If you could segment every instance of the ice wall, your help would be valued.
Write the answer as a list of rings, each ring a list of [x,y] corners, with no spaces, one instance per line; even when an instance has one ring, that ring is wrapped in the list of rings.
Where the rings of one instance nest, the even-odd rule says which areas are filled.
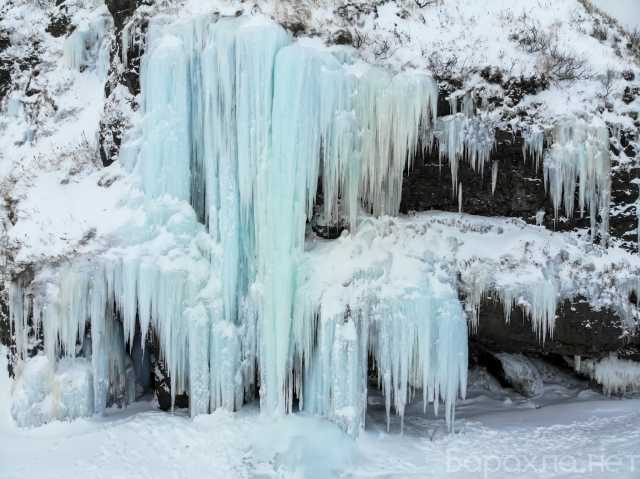
[[[257,335],[262,407],[270,411],[292,410],[292,327],[297,264],[304,248],[306,221],[313,216],[318,184],[323,194],[322,214],[328,222],[344,219],[355,229],[359,209],[364,207],[376,214],[396,214],[399,207],[403,173],[419,149],[432,146],[438,90],[432,78],[424,73],[408,72],[396,75],[357,62],[348,50],[331,51],[312,42],[293,42],[282,28],[261,19],[221,19],[213,24],[204,18],[184,24],[152,25],[148,41],[151,47],[143,62],[142,85],[146,115],[141,151],[135,167],[146,193],[151,196],[170,194],[190,202],[222,250],[223,315],[228,322],[243,325],[258,320]]]

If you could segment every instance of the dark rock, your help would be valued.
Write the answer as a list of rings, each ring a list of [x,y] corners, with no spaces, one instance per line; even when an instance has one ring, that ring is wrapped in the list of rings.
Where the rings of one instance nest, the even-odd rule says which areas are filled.
[[[640,93],[640,89],[638,88],[631,88],[630,86],[626,86],[624,92],[622,99],[624,103],[628,104],[632,103],[635,99]]]
[[[10,44],[9,35],[5,32],[0,31],[0,103],[9,91],[11,84],[11,62],[2,55],[5,50],[9,48]]]
[[[505,91],[505,97],[509,98],[513,105],[517,105],[525,95],[533,95],[541,91],[548,89],[550,84],[549,80],[546,76],[542,75],[541,76],[527,77],[511,78],[504,83],[503,87]]]
[[[438,111],[438,117],[446,116],[452,114],[451,107],[448,98],[451,92],[448,89],[441,87],[439,91],[437,113]]]
[[[491,175],[492,163],[487,163],[482,174],[473,170],[464,160],[459,163],[457,183],[462,185],[462,209],[463,213],[493,217],[518,217],[531,224],[536,224],[538,212],[544,212],[543,225],[550,230],[565,231],[590,228],[590,220],[587,212],[582,218],[577,207],[572,218],[567,218],[561,214],[556,221],[551,197],[545,192],[542,165],[536,170],[533,160],[523,158],[523,139],[520,134],[505,130],[496,130],[496,149],[491,157],[492,162],[498,162],[496,190],[492,193]],[[437,146],[432,153],[416,157],[412,170],[405,173],[404,177],[400,211],[404,213],[434,210],[456,212],[459,208],[457,195],[454,190],[448,161],[439,162]],[[612,173],[610,231],[611,236],[629,241],[628,231],[634,230],[637,219],[630,209],[620,208],[621,205],[631,205],[638,198],[638,190],[629,182],[640,175],[640,168],[617,168],[614,162]],[[629,142],[625,154],[635,156],[635,150]]]
[[[503,306],[497,300],[487,299],[481,304],[478,331],[471,335],[471,341],[488,350],[496,352],[540,354],[552,354],[566,356],[578,356],[601,358],[611,352],[626,351],[635,351],[640,345],[640,335],[631,333],[623,327],[622,321],[610,310],[594,311],[585,300],[564,301],[558,309],[554,334],[543,342],[533,330],[530,320],[526,318],[520,308],[513,309],[510,323],[505,323]]]
[[[158,402],[159,408],[164,411],[168,411],[172,410],[171,393],[171,380],[167,372],[164,362],[160,359],[157,349],[150,353],[150,359],[153,377],[153,387],[154,395]],[[189,408],[189,396],[185,393],[175,395],[174,408]]]
[[[611,178],[611,202],[610,233],[612,237],[623,240],[628,248],[633,250],[637,249],[637,220],[634,205],[638,198],[638,187],[632,184],[631,181],[640,176],[640,168],[635,167],[623,168],[615,164]],[[635,157],[635,150],[630,144],[624,150],[626,155],[634,155],[630,157]]]
[[[71,29],[71,21],[69,17],[60,11],[59,13],[53,16],[49,24],[45,30],[54,37],[56,38],[65,36],[70,33]]]
[[[283,28],[289,31],[295,38],[305,33],[307,26],[300,21],[294,20],[286,21],[282,23]]]
[[[4,284],[0,284],[0,345],[11,346],[11,335],[9,319],[9,313],[7,293]]]
[[[113,18],[115,30],[115,39],[112,43],[110,54],[110,66],[108,80],[105,85],[105,112],[100,122],[99,137],[101,160],[104,166],[109,166],[117,159],[121,145],[123,133],[127,126],[126,121],[119,108],[112,104],[116,102],[110,97],[118,85],[124,85],[134,99],[140,92],[140,69],[144,48],[143,38],[148,26],[148,18],[143,14],[138,13],[137,6],[149,4],[150,3],[136,0],[111,0],[106,2],[108,8]],[[126,65],[122,65],[123,54],[122,49],[122,32],[125,25],[130,22],[129,35],[135,39],[129,42],[126,54]]]
[[[125,128],[124,120],[118,117],[115,118],[103,117],[100,122],[99,138],[100,146],[99,152],[103,166],[109,166],[115,161],[118,155],[122,140],[122,136]]]
[[[484,79],[489,83],[496,84],[502,84],[504,79],[502,70],[498,68],[488,66],[480,71],[480,76]]]
[[[332,43],[339,45],[353,45],[353,38],[351,34],[348,30],[339,30],[335,32],[332,38]]]
[[[105,0],[106,5],[113,18],[115,27],[117,32],[120,32],[129,18],[134,12],[138,5],[137,0]]]
[[[486,164],[484,174],[477,173],[464,161],[460,162],[457,182],[462,184],[462,208],[465,213],[489,216],[509,216],[522,218],[529,222],[535,222],[537,212],[542,209],[552,210],[545,194],[541,170],[537,172],[532,161],[524,161],[522,150],[523,139],[507,131],[497,131],[497,149],[493,157],[499,163],[497,186],[494,195],[491,190],[491,164]],[[458,197],[454,192],[452,178],[448,162],[439,163],[437,148],[432,153],[416,160],[413,169],[404,177],[401,206],[401,212],[436,210],[449,211],[458,211]]]

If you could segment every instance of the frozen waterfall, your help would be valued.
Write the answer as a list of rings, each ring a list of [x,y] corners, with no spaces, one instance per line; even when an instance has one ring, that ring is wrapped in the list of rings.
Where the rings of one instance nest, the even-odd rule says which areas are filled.
[[[396,74],[362,63],[349,48],[324,46],[311,39],[295,41],[278,25],[259,17],[181,19],[171,22],[161,16],[150,23],[141,74],[143,118],[123,146],[120,160],[145,193],[131,198],[129,208],[144,212],[112,239],[109,248],[94,257],[76,259],[61,267],[38,273],[33,283],[14,282],[11,291],[11,318],[21,357],[26,358],[30,324],[43,331],[49,363],[81,353],[91,358],[94,410],[100,412],[115,399],[124,404],[136,398],[128,350],[152,336],[170,375],[172,396],[188,391],[192,416],[222,407],[233,410],[259,395],[263,411],[281,413],[299,409],[331,418],[354,435],[364,426],[369,372],[374,371],[386,399],[386,409],[402,416],[406,405],[419,394],[426,403],[443,403],[450,425],[456,398],[465,393],[467,362],[467,324],[457,293],[455,275],[429,254],[415,260],[407,278],[401,274],[406,264],[385,257],[363,258],[363,264],[330,286],[313,280],[339,265],[339,260],[318,261],[305,244],[308,221],[320,214],[326,222],[347,224],[355,235],[363,210],[376,216],[398,214],[403,176],[420,149],[429,150],[437,139],[454,172],[463,157],[480,173],[495,143],[492,133],[470,110],[437,122],[438,85],[427,73],[409,70]],[[84,39],[70,39],[69,62],[78,67]]]

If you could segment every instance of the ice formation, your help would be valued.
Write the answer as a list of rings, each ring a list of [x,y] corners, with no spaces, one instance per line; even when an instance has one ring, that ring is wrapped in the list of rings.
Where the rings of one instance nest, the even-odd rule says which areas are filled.
[[[534,397],[542,395],[544,388],[543,379],[534,362],[523,354],[498,353],[494,356],[498,359],[503,370],[504,378],[515,390],[527,397]]]
[[[602,241],[606,242],[608,238],[610,190],[610,165],[608,128],[601,120],[588,123],[584,120],[569,117],[559,122],[553,132],[554,142],[545,157],[544,164],[545,183],[552,198],[556,219],[561,205],[568,217],[572,217],[575,209],[575,192],[579,182],[578,205],[579,210],[582,216],[586,207],[589,211],[591,226],[591,234],[595,238],[598,231],[597,226],[598,217],[602,218],[599,230]]]
[[[264,412],[292,412],[297,397],[301,409],[332,418],[354,435],[363,427],[370,358],[374,361],[390,414],[392,404],[399,415],[420,388],[425,402],[444,402],[447,420],[451,420],[456,397],[463,393],[466,382],[466,321],[451,280],[443,283],[429,268],[402,289],[349,297],[328,312],[324,298],[301,294],[306,225],[313,215],[320,187],[323,199],[320,214],[330,221],[345,220],[355,232],[361,207],[377,215],[398,213],[403,175],[420,148],[430,148],[434,140],[438,87],[428,74],[409,70],[396,75],[357,61],[348,49],[327,49],[310,41],[293,42],[283,28],[262,18],[200,18],[168,24],[162,17],[150,24],[141,74],[144,116],[138,137],[134,133],[122,149],[121,162],[138,179],[145,198],[131,198],[132,206],[145,205],[146,213],[118,235],[110,249],[89,259],[78,259],[52,272],[41,272],[33,283],[17,280],[11,287],[11,319],[20,357],[26,358],[29,326],[43,330],[47,360],[75,357],[80,346],[92,361],[94,411],[101,412],[111,402],[127,403],[135,398],[135,371],[126,352],[153,332],[170,375],[172,395],[188,390],[192,416],[222,407],[234,410],[258,393]],[[383,264],[366,273],[353,272],[355,284],[391,281],[378,273]],[[80,37],[69,39],[69,56],[76,67],[82,60],[73,48],[83,46]]]
[[[459,161],[466,160],[474,171],[482,175],[484,171],[485,164],[489,162],[490,156],[495,148],[495,129],[487,117],[482,114],[476,115],[473,96],[467,93],[462,99],[459,112],[457,96],[450,97],[450,102],[452,114],[444,117],[439,120],[436,134],[439,144],[440,161],[448,159],[451,171],[452,183],[452,191],[455,196],[459,186],[458,179]],[[492,190],[496,190],[493,184],[497,175],[497,164],[493,164],[496,169],[492,170]]]
[[[402,416],[405,407],[420,390],[425,409],[430,401],[437,408],[439,396],[444,401],[446,419],[452,419],[455,398],[466,389],[467,365],[467,331],[466,318],[458,299],[453,277],[432,252],[414,250],[395,229],[393,225],[382,221],[362,224],[358,234],[332,242],[316,244],[305,256],[300,268],[300,285],[296,292],[294,337],[299,353],[296,365],[305,381],[302,386],[304,409],[331,416],[338,422],[348,420],[361,425],[364,419],[367,385],[365,380],[368,359],[376,364],[378,382],[385,395],[387,414],[393,407]],[[317,327],[319,347],[314,351],[309,340]],[[379,228],[387,230],[387,235],[382,234]],[[326,264],[337,265],[328,270]]]
[[[17,379],[13,387],[11,408],[17,426],[37,426],[48,422],[53,419],[66,420],[91,415],[93,411],[92,369],[89,361],[83,358],[64,359],[52,364],[45,355],[40,355],[21,363],[21,369],[17,375]]]
[[[110,402],[125,404],[136,398],[136,368],[126,351],[145,347],[145,339],[153,335],[170,376],[172,395],[188,391],[192,416],[221,408],[233,410],[259,395],[262,411],[280,413],[300,409],[331,418],[355,435],[364,425],[369,371],[373,368],[385,396],[388,415],[393,408],[400,416],[413,397],[420,394],[425,404],[444,402],[446,419],[451,423],[456,398],[465,393],[467,364],[467,323],[457,292],[456,272],[439,250],[417,249],[414,255],[392,256],[398,245],[378,246],[393,238],[393,226],[380,221],[375,228],[361,228],[361,209],[376,216],[398,214],[403,175],[420,149],[429,149],[438,139],[441,158],[448,159],[460,204],[463,196],[457,177],[459,161],[467,161],[476,172],[482,173],[496,142],[488,119],[476,114],[472,97],[467,94],[449,117],[437,119],[438,86],[431,76],[414,70],[395,74],[360,62],[349,49],[324,47],[309,39],[294,42],[282,27],[259,17],[215,18],[204,16],[174,21],[158,16],[149,26],[141,72],[143,119],[123,144],[120,159],[145,194],[133,195],[127,207],[136,212],[130,225],[117,233],[105,252],[38,273],[34,282],[18,279],[10,287],[11,321],[19,356],[26,360],[30,329],[43,330],[47,362],[74,361],[79,354],[91,359],[92,411],[101,412]],[[543,341],[553,330],[559,288],[554,274],[539,271],[533,280],[505,283],[480,275],[469,303],[477,311],[482,295],[498,290],[508,319],[513,304],[524,307]],[[551,165],[545,169],[554,198],[575,185],[576,174],[585,188],[580,204],[597,208],[603,202],[591,200],[594,192],[603,193],[597,143],[563,163],[559,181]],[[358,235],[350,258],[332,258],[305,251],[306,223],[319,214],[326,223],[348,223],[352,237]],[[87,40],[79,29],[64,52],[70,66],[81,68]],[[599,138],[599,131],[578,125],[561,131],[555,143],[568,151],[574,137]],[[316,283],[333,269],[338,276],[328,283]],[[493,190],[498,169],[492,165]]]
[[[525,161],[530,157],[534,162],[534,163],[537,172],[543,160],[545,134],[544,129],[537,127],[532,127],[523,131],[523,154]]]
[[[63,49],[63,62],[66,67],[73,70],[81,70],[95,64],[98,68],[98,73],[101,78],[106,77],[109,60],[109,56],[110,44],[107,33],[112,19],[108,13],[97,10],[94,17],[84,20],[77,25],[72,33],[65,39]]]
[[[574,366],[577,371],[589,377],[602,386],[604,393],[608,395],[620,395],[626,393],[635,393],[640,392],[640,365],[636,362],[618,358],[614,353],[600,360],[574,358]]]
[[[595,366],[593,377],[598,383],[602,385],[606,394],[621,394],[627,392],[640,392],[640,365],[636,362],[628,360],[619,359],[614,355],[612,355],[598,362]]]
[[[599,235],[602,242],[606,243],[608,239],[610,190],[610,171],[609,134],[605,122],[595,119],[588,121],[572,116],[567,116],[558,120],[550,133],[550,147],[544,152],[545,132],[539,128],[530,129],[524,132],[523,152],[525,159],[529,157],[535,161],[536,170],[543,163],[545,186],[552,200],[556,221],[562,206],[566,217],[573,217],[576,206],[576,190],[578,190],[578,209],[581,215],[588,209],[591,226],[591,234],[594,239]]]

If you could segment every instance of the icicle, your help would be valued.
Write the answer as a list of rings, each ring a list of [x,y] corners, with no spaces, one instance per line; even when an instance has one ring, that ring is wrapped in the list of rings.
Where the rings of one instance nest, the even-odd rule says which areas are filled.
[[[421,390],[424,404],[432,403],[437,412],[439,402],[444,402],[447,422],[452,427],[453,405],[457,397],[465,394],[467,363],[467,330],[466,319],[449,273],[429,254],[398,263],[395,255],[380,254],[387,251],[403,250],[405,235],[392,233],[396,222],[380,220],[361,223],[358,233],[311,250],[299,268],[300,281],[296,294],[293,334],[294,353],[301,360],[294,363],[294,368],[305,368],[296,373],[305,377],[303,410],[331,418],[351,432],[362,427],[366,408],[367,373],[369,360],[374,365],[385,401],[389,425],[392,410],[400,416],[401,429],[405,408]],[[349,258],[341,271],[326,270],[324,265],[339,262],[341,258]],[[345,354],[350,356],[349,363],[344,362]],[[386,235],[380,235],[379,227],[385,231]]]
[[[95,62],[98,75],[102,78],[106,78],[109,61],[109,42],[107,33],[109,25],[111,21],[109,16],[98,16],[89,22],[84,22],[75,27],[74,31],[65,39],[63,47],[63,62],[66,67],[73,70],[82,70]]]
[[[461,213],[462,213],[462,205],[463,195],[462,188],[462,184],[461,181],[458,187],[458,212]]]
[[[523,156],[526,161],[530,156],[534,161],[535,169],[538,170],[543,159],[544,145],[544,130],[537,127],[533,127],[523,132]]]
[[[26,298],[25,285],[23,280],[19,279],[9,283],[8,293],[9,303],[9,319],[16,346],[16,352],[19,358],[24,359],[28,358],[28,337],[29,329],[28,325],[29,307],[29,303]]]
[[[608,239],[610,188],[610,165],[608,131],[605,124],[594,121],[590,124],[573,117],[568,117],[558,122],[553,133],[553,144],[545,156],[544,167],[545,185],[552,199],[556,221],[561,205],[568,218],[573,217],[575,206],[575,192],[578,187],[578,206],[582,217],[585,207],[589,209],[592,239],[600,232],[601,242],[606,243]],[[598,229],[598,217],[602,218]]]
[[[71,69],[79,70],[86,65],[87,59],[87,42],[90,34],[87,28],[78,27],[65,39],[63,56],[66,66]]]
[[[589,359],[580,361],[574,361],[574,365],[577,371],[589,377],[602,386],[604,394],[608,396],[615,395],[621,395],[627,393],[636,393],[640,392],[640,366],[637,362],[618,358],[613,352],[608,356],[600,360]]]
[[[529,284],[521,286],[516,284],[500,287],[494,286],[493,289],[500,298],[504,308],[505,319],[508,324],[510,320],[512,307],[520,306],[531,321],[533,332],[537,334],[541,342],[544,343],[548,337],[553,338],[555,326],[556,312],[558,297],[558,287],[555,280],[550,278],[546,278],[532,285]]]
[[[494,197],[497,184],[499,163],[495,160],[492,164],[492,197],[493,195]]]
[[[484,165],[489,161],[491,153],[495,147],[495,131],[484,117],[467,117],[461,113],[440,119],[436,135],[439,141],[440,149],[440,161],[448,158],[451,170],[453,194],[457,193],[459,162],[465,159],[475,172],[482,175],[484,170]]]

